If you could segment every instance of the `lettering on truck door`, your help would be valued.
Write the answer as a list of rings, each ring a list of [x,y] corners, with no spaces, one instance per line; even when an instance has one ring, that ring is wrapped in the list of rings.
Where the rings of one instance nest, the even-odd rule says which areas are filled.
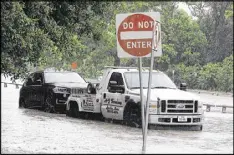
[[[94,101],[93,96],[95,95],[87,94],[85,96],[81,98],[81,104],[84,111],[89,111],[93,112],[94,110],[94,103],[93,99]]]
[[[112,100],[113,111],[112,115],[113,119],[122,120],[123,107],[123,103],[122,98],[123,94],[121,93],[115,93],[116,100]]]

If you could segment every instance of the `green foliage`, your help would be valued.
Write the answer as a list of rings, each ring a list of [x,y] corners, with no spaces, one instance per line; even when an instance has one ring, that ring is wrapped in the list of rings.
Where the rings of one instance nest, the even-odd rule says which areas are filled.
[[[230,56],[224,59],[223,64],[222,62],[219,68],[218,67],[218,72],[216,76],[216,80],[217,88],[215,88],[222,91],[233,92],[233,55]]]
[[[50,50],[51,41],[47,39],[45,35],[43,30],[39,29],[36,25],[37,20],[29,18],[23,11],[24,5],[17,2],[1,2],[1,12],[2,10],[1,19],[2,20],[1,27],[1,53],[2,59],[1,64],[2,74],[14,75],[15,79],[21,75],[24,75],[27,71],[27,63],[34,64],[38,63],[40,55],[40,53],[46,50]]]
[[[217,86],[216,80],[217,76],[216,78],[219,68],[220,68],[220,64],[209,63],[203,67],[200,71],[199,73],[200,77],[199,76],[198,84],[201,89],[209,89],[214,90]]]
[[[96,78],[102,74],[101,70],[108,65],[137,66],[137,59],[118,58],[116,46],[116,27],[115,22],[116,14],[122,13],[143,12],[155,11],[161,13],[162,47],[163,53],[162,57],[155,58],[155,64],[154,69],[158,69],[167,72],[170,77],[172,77],[172,71],[175,71],[174,79],[176,83],[186,82],[189,88],[206,89],[212,89],[226,91],[232,91],[233,85],[233,2],[187,2],[193,14],[198,19],[194,19],[182,10],[178,9],[178,2],[140,1],[119,1],[86,1],[82,2],[78,1],[64,1],[60,2],[54,1],[37,2],[21,1],[17,2],[3,1],[1,4],[1,52],[2,59],[1,64],[1,73],[13,76],[15,78],[22,77],[32,70],[53,67],[58,69],[71,70],[71,63],[76,61],[79,67],[75,70],[81,73],[87,78]],[[150,58],[143,58],[143,66],[150,66]]]
[[[231,1],[225,1],[221,2],[217,1],[218,2],[188,2],[188,3],[193,15],[198,18],[197,21],[200,27],[200,29],[205,35],[208,42],[207,46],[203,47],[203,51],[201,56],[202,56],[204,64],[208,63],[209,62],[219,62],[223,61],[226,57],[230,56],[233,52],[233,2]]]
[[[220,91],[233,92],[233,55],[232,55],[228,57],[221,63],[209,63],[202,67],[197,65],[190,66],[186,66],[183,62],[173,67],[167,71],[167,73],[173,80],[173,69],[174,71],[174,80],[177,85],[178,85],[183,82],[187,83],[188,87],[191,89],[196,89],[213,90]]]
[[[197,65],[191,66],[186,66],[185,64],[181,63],[177,65],[173,67],[173,68],[170,72],[169,76],[173,77],[172,76],[172,71],[173,69],[174,71],[174,81],[178,86],[181,83],[187,83],[188,87],[191,88],[196,88],[197,86],[199,74],[199,71],[201,67]]]

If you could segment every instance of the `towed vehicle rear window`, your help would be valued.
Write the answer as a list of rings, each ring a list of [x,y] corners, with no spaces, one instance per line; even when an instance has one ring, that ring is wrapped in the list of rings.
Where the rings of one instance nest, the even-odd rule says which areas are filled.
[[[86,83],[86,82],[78,73],[72,72],[66,72],[68,73],[64,72],[65,73],[61,72],[46,72],[45,74],[44,72],[45,82],[46,83]]]

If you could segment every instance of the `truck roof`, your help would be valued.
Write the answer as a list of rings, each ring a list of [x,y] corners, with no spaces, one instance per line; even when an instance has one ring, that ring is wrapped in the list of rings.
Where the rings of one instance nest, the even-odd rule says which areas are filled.
[[[138,69],[128,68],[130,69],[125,68],[121,69],[123,68],[113,68],[115,69],[110,69],[111,71],[116,72],[122,73],[129,72],[139,72],[139,70]],[[142,72],[149,72],[149,69],[142,69]],[[160,72],[162,71],[154,70],[151,72]]]

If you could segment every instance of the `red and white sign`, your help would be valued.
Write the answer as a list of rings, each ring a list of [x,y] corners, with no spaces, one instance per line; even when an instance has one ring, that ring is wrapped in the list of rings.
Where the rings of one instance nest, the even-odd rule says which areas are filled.
[[[152,43],[153,36],[153,34],[154,22],[157,21],[158,30],[162,30],[160,28],[160,14],[157,12],[148,12],[146,13],[141,13],[121,14],[117,14],[116,17],[116,23],[117,43],[117,47],[118,57],[122,58],[131,57],[149,57],[151,56],[152,48],[152,44],[155,46],[155,43]],[[162,55],[161,42],[161,38],[160,36],[157,45],[157,51],[155,51],[154,56],[160,56]],[[161,32],[158,33],[161,34]]]

